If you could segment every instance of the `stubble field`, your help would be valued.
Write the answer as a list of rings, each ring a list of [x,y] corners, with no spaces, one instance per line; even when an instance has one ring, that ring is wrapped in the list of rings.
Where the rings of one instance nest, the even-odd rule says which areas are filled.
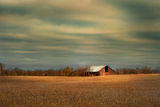
[[[136,75],[111,75],[100,77],[53,77],[31,76],[12,76],[0,77],[0,107],[160,107],[160,74],[140,74]]]

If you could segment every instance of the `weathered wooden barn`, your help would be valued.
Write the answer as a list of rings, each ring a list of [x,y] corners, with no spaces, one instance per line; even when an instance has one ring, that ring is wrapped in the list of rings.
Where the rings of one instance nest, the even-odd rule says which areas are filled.
[[[114,74],[114,70],[112,69],[107,65],[103,66],[90,66],[87,72],[86,73],[87,76],[101,76]]]

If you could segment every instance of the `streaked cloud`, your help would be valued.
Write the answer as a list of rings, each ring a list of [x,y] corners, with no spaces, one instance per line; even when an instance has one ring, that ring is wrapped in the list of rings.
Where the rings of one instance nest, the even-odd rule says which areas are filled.
[[[160,45],[160,15],[159,11],[160,7],[160,2],[151,0],[136,0],[132,1],[124,0],[83,0],[79,1],[75,0],[53,0],[55,1],[47,0],[0,0],[0,61],[14,66],[29,67],[38,66],[49,67],[68,64],[90,64],[101,65],[108,64],[115,67],[124,66],[129,67],[138,66],[143,66],[147,65],[157,67],[159,63]]]

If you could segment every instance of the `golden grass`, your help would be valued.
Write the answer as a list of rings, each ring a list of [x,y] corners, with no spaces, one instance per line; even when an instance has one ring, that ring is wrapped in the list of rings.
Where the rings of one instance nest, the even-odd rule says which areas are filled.
[[[0,107],[160,107],[160,74],[139,74],[137,75],[112,75],[101,77],[46,77],[36,76],[38,77],[30,76],[8,77],[0,77]]]

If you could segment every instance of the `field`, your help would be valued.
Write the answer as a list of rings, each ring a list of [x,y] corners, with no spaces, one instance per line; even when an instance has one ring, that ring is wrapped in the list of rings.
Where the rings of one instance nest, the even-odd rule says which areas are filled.
[[[59,77],[27,76],[5,76],[0,77],[0,107],[160,107],[160,74],[139,74],[135,75],[112,75],[101,77]]]

